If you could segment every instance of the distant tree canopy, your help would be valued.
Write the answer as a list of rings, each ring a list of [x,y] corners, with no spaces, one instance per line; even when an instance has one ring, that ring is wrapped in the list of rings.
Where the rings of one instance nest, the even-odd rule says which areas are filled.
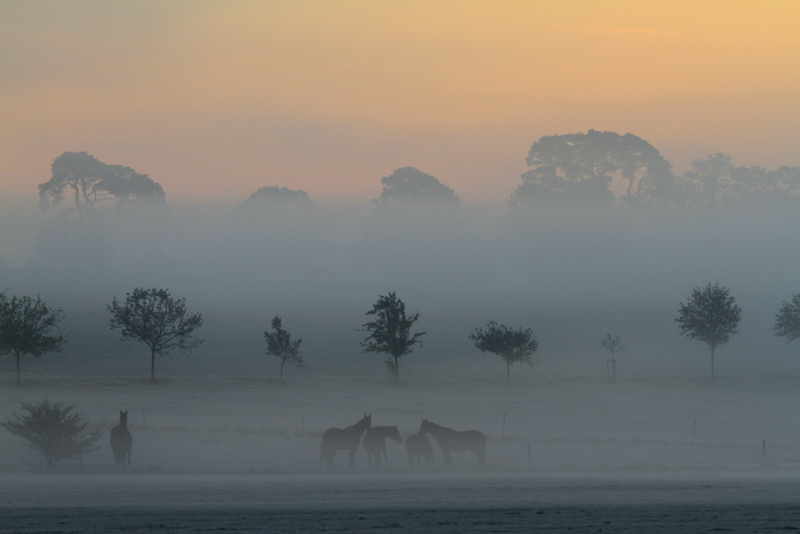
[[[383,206],[392,205],[427,205],[456,206],[460,205],[460,199],[451,188],[444,185],[436,178],[413,167],[405,167],[395,170],[392,174],[381,179],[383,190],[379,198],[374,201],[375,204]]]
[[[542,137],[531,146],[526,162],[531,169],[522,175],[522,183],[512,195],[511,206],[537,205],[549,202],[589,202],[600,205],[612,205],[618,200],[611,188],[612,182],[616,176],[624,186],[625,191],[620,200],[627,202],[646,203],[669,200],[674,192],[674,177],[670,165],[653,146],[646,141],[632,134],[621,135],[614,132],[603,132],[591,130],[585,133],[549,136]]]
[[[165,199],[165,194],[161,186],[146,175],[137,172],[128,166],[106,164],[85,152],[65,152],[52,162],[52,176],[48,182],[39,185],[40,204],[42,208],[59,205],[67,195],[74,201],[73,207],[80,217],[93,216],[112,211],[118,212],[128,205],[156,202],[163,203]]]
[[[692,169],[682,176],[681,183],[684,195],[689,202],[694,205],[723,207],[748,202],[782,202],[800,199],[800,167],[789,167],[785,166],[773,171],[758,167],[735,167],[729,155],[719,153],[692,161]]]
[[[308,209],[316,207],[304,190],[292,190],[285,187],[271,186],[267,186],[259,189],[252,194],[244,201],[238,204],[240,207],[251,210],[279,208],[293,208]]]

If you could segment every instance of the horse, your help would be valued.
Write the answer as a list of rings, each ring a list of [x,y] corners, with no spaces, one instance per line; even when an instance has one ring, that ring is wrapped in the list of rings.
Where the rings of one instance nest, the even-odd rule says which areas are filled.
[[[397,426],[376,426],[367,430],[363,438],[362,443],[368,454],[368,464],[370,468],[373,456],[375,458],[377,467],[381,467],[381,456],[385,459],[388,468],[388,457],[385,439],[390,438],[399,443],[403,441]]]
[[[478,431],[473,430],[459,431],[433,423],[423,418],[418,434],[423,435],[429,433],[435,438],[442,451],[446,467],[451,467],[451,452],[461,452],[470,451],[474,453],[477,458],[479,467],[485,465],[486,435]]]
[[[127,411],[120,411],[120,417],[118,425],[111,429],[110,434],[110,441],[115,461],[115,467],[119,467],[120,463],[123,467],[130,466],[131,462],[132,444],[132,437],[127,427]]]
[[[341,450],[348,450],[350,454],[350,464],[351,470],[354,466],[356,452],[361,440],[362,434],[371,427],[371,415],[364,414],[361,420],[353,425],[343,429],[337,428],[331,428],[325,431],[322,438],[320,462],[320,467],[323,467],[323,462],[328,468],[333,468],[333,461],[336,451]]]
[[[421,461],[424,457],[427,466],[430,467],[433,462],[433,458],[434,456],[431,444],[427,437],[417,434],[407,436],[405,444],[409,466],[412,470],[414,467],[414,462],[416,461],[417,467],[420,467]]]

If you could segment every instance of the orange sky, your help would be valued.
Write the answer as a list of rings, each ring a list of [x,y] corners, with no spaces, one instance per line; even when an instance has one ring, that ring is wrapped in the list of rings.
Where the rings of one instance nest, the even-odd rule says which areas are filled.
[[[735,165],[800,166],[800,1],[620,1],[468,1],[211,1],[128,2],[0,0],[0,192],[35,197],[37,184],[48,180],[52,160],[64,151],[87,151],[106,163],[124,164],[149,175],[164,187],[169,201],[201,197],[241,200],[264,184],[304,189],[317,201],[339,198],[370,199],[380,195],[380,178],[403,166],[414,166],[437,177],[468,202],[505,202],[519,182],[528,148],[538,137],[596,129],[635,133],[649,141],[682,172],[693,159],[716,151],[732,154]]]

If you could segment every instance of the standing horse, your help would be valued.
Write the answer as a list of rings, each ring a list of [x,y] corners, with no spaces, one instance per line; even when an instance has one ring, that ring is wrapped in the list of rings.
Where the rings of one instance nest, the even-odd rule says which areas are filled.
[[[388,457],[385,439],[390,438],[399,443],[403,441],[397,426],[378,426],[369,428],[364,435],[362,443],[368,454],[368,464],[370,468],[373,456],[375,458],[377,467],[381,467],[381,457],[385,459],[386,465],[388,468]]]
[[[427,466],[430,467],[433,462],[433,450],[430,442],[427,437],[417,434],[407,436],[405,444],[409,466],[413,470],[415,461],[417,466],[420,467],[422,458],[424,458]]]
[[[115,468],[121,464],[124,466],[130,466],[131,462],[132,444],[132,437],[127,427],[127,411],[120,411],[120,417],[118,425],[111,429],[110,434],[110,441],[115,461]]]
[[[371,427],[371,415],[365,415],[358,422],[353,425],[343,429],[335,428],[331,428],[325,431],[322,438],[320,463],[320,467],[323,467],[323,461],[328,468],[333,468],[333,461],[336,451],[341,450],[348,450],[350,454],[350,465],[351,469],[354,467],[355,455],[360,442],[362,434]]]
[[[438,425],[423,418],[419,432],[420,436],[429,433],[435,438],[442,451],[446,467],[451,467],[451,452],[461,452],[470,451],[474,453],[477,458],[479,467],[485,464],[486,435],[476,430],[457,431],[451,428]]]

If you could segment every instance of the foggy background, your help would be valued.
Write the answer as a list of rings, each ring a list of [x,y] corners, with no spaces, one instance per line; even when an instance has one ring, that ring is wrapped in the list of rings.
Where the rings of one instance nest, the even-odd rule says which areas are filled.
[[[535,367],[512,368],[513,376],[604,376],[606,354],[600,343],[607,332],[630,344],[618,363],[619,376],[707,376],[709,367],[708,346],[681,337],[675,320],[679,303],[685,301],[694,286],[717,282],[729,288],[744,312],[739,332],[716,352],[719,376],[797,373],[797,348],[772,335],[774,317],[782,301],[798,291],[796,271],[800,252],[793,244],[800,217],[793,208],[752,205],[689,211],[603,211],[581,207],[517,210],[500,207],[380,207],[362,203],[319,205],[314,209],[248,211],[233,203],[171,201],[167,212],[156,217],[129,211],[104,227],[94,256],[74,255],[69,242],[45,241],[41,230],[58,217],[54,209],[41,214],[33,202],[5,202],[1,210],[0,279],[11,295],[41,295],[47,304],[63,308],[69,338],[63,352],[23,360],[23,379],[42,374],[144,376],[148,355],[143,344],[122,341],[108,328],[107,304],[137,287],[168,288],[175,297],[186,297],[188,310],[202,312],[205,322],[199,334],[207,341],[187,357],[177,353],[158,359],[158,375],[215,374],[277,376],[278,360],[265,354],[263,333],[276,313],[293,336],[302,338],[306,370],[286,369],[291,382],[308,373],[353,373],[385,379],[381,356],[360,354],[359,343],[367,334],[357,331],[377,297],[394,290],[412,312],[421,312],[415,329],[427,332],[423,346],[401,359],[401,377],[432,373],[503,378],[501,358],[478,352],[466,335],[493,320],[513,327],[531,327],[540,343]],[[12,378],[13,359],[0,359],[5,382]]]

